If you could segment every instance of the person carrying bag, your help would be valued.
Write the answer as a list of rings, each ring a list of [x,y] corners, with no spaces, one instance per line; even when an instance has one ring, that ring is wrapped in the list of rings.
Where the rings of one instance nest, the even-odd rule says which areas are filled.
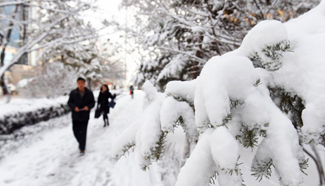
[[[101,114],[103,114],[104,126],[104,127],[109,126],[108,114],[110,110],[109,103],[108,99],[110,98],[112,101],[110,102],[112,102],[114,98],[115,100],[116,94],[112,95],[109,91],[109,90],[108,86],[104,84],[105,85],[102,85],[98,98],[97,104],[97,108],[95,112],[95,118],[99,118]]]

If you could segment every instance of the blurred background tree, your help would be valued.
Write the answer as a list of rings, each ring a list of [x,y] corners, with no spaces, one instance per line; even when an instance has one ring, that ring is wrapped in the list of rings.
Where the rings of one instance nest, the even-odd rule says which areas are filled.
[[[252,27],[253,27],[260,21],[268,19],[276,19],[285,22],[302,14],[319,4],[319,0],[310,0],[306,1],[302,0],[286,0],[282,1],[276,0],[233,0],[229,1],[219,0],[183,0],[169,1],[157,0],[153,1],[149,0],[124,0],[121,6],[135,11],[134,16],[134,20],[137,24],[126,27],[117,24],[119,30],[123,28],[128,32],[127,37],[139,45],[142,50],[141,61],[139,68],[138,81],[140,85],[147,79],[162,90],[170,80],[188,80],[195,79],[199,74],[203,66],[207,60],[214,56],[223,54],[239,47],[243,38]]]

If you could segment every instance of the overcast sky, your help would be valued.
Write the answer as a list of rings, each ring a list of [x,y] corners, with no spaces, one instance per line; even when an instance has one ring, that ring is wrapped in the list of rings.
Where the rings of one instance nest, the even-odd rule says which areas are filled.
[[[112,19],[119,22],[124,25],[126,20],[126,17],[125,8],[119,8],[119,6],[122,1],[123,0],[97,0],[96,4],[99,8],[96,12],[90,11],[85,13],[85,19],[90,22],[93,26],[98,27],[98,28],[102,26],[101,22],[106,19],[107,20],[112,20]],[[127,72],[127,83],[130,84],[130,81],[134,75],[134,73],[137,67],[137,65],[134,61],[135,56],[133,54],[133,57],[127,54],[126,55]],[[109,34],[111,35],[104,36],[100,38],[100,42],[102,43],[107,42],[107,39],[110,39],[112,41],[117,41],[123,43],[124,43],[124,38],[120,38],[119,35],[115,34]],[[120,57],[124,60],[121,62],[125,63],[124,59],[125,55],[125,54],[121,54],[122,56]],[[104,33],[111,33],[113,32],[109,30],[105,30]]]

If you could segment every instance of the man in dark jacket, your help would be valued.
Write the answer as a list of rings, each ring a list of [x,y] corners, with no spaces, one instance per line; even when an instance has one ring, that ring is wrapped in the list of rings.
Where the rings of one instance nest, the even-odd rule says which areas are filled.
[[[85,87],[85,79],[79,77],[77,80],[78,88],[71,91],[68,102],[68,104],[72,112],[73,130],[75,136],[79,144],[80,154],[84,154],[86,143],[87,129],[90,111],[93,107],[94,107],[95,103],[94,97],[92,91],[91,91]]]

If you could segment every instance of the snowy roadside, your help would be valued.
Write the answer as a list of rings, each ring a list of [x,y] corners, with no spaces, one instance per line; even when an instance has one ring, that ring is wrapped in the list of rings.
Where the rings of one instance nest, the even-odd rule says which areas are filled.
[[[18,98],[12,99],[12,101],[8,104],[0,104],[0,118],[10,114],[11,115],[13,115],[19,112],[27,112],[34,111],[41,108],[48,108],[54,106],[58,106],[61,104],[66,104],[68,99],[68,96],[62,96],[55,99],[48,99],[44,98],[40,99],[30,99]]]
[[[27,143],[25,142],[31,143],[39,140],[36,134],[50,130],[54,128],[59,128],[64,127],[70,124],[71,117],[69,113],[69,115],[65,115],[54,118],[47,121],[42,121],[37,123],[33,125],[27,125],[18,130],[16,130],[11,134],[6,135],[4,134],[0,134],[0,160],[11,153],[16,151],[16,149]],[[0,117],[8,117],[8,114],[13,115],[17,114],[17,112],[32,112],[33,110],[50,108],[56,105],[66,104],[69,96],[62,96],[56,99],[29,99],[17,98],[13,100],[10,104],[6,104],[0,105]],[[127,93],[120,90],[114,90],[110,92],[118,95],[116,99],[117,100],[127,95]],[[94,94],[96,100],[99,92],[99,91],[94,90]],[[18,109],[23,108],[22,111]]]
[[[55,106],[58,106],[62,104],[67,104],[68,98],[68,96],[60,96],[60,97],[53,99],[42,98],[38,99],[34,99],[20,98],[18,97],[12,100],[9,104],[5,104],[5,103],[0,104],[0,118],[5,116],[8,115],[13,115],[19,112],[29,112],[34,111],[41,108],[45,108],[44,109]],[[121,96],[125,95],[125,91],[124,93],[123,90],[111,90],[111,93],[116,94],[119,96]],[[94,93],[95,98],[97,98],[99,91],[100,90],[95,90]]]
[[[0,140],[3,140],[14,137],[13,132],[25,126],[32,125],[36,124],[43,121],[47,121],[54,118],[67,114],[70,110],[66,103],[65,97],[61,97],[57,99],[36,99],[32,100],[24,99],[17,99],[12,103],[0,105],[1,112],[0,113]]]
[[[68,96],[62,96],[54,99],[48,99],[44,98],[38,99],[31,99],[21,98],[17,97],[7,104],[0,104],[0,140],[6,140],[14,138],[17,138],[17,132],[15,133],[13,132],[25,126],[38,124],[38,123],[67,114],[70,110],[67,105]],[[121,88],[120,90],[112,90],[111,92],[118,96],[116,100],[126,95]],[[97,98],[99,90],[95,90],[94,93],[95,98]],[[22,135],[19,130],[18,132],[18,137]]]
[[[32,135],[26,137],[17,142],[13,151],[8,145],[5,149],[1,148],[1,152],[5,157],[0,160],[0,185],[21,186],[21,185],[32,186],[54,185],[61,186],[76,185],[80,186],[99,185],[119,186],[152,185],[158,179],[157,175],[153,175],[154,171],[150,171],[144,172],[139,168],[135,154],[130,154],[128,158],[124,158],[114,165],[114,161],[111,160],[110,153],[111,144],[118,134],[131,124],[142,111],[142,102],[143,92],[137,91],[133,100],[128,96],[124,96],[118,99],[116,107],[111,111],[110,118],[110,126],[104,129],[102,118],[94,119],[92,111],[91,115],[91,119],[89,123],[88,131],[86,155],[79,158],[77,143],[72,134],[70,114],[40,124],[40,131],[34,132],[36,126],[30,126],[28,130],[34,131]],[[156,169],[154,165],[152,169]]]

